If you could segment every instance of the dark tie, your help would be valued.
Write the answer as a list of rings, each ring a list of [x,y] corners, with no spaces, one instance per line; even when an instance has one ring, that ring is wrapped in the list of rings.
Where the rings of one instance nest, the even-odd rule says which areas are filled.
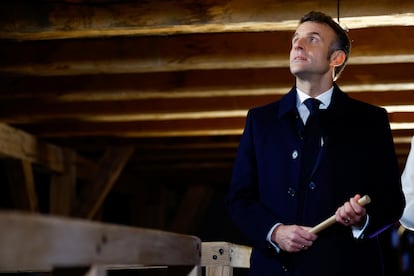
[[[310,111],[310,114],[306,122],[304,132],[304,147],[303,152],[302,163],[304,175],[305,177],[309,177],[311,175],[321,148],[321,129],[319,125],[319,106],[321,103],[318,99],[310,98],[306,100],[305,99],[304,103]]]

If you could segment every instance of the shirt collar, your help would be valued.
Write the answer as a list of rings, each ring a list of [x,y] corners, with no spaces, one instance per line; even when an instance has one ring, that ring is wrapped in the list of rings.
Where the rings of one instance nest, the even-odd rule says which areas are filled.
[[[331,99],[334,87],[332,86],[331,88],[319,95],[315,98],[321,101],[320,109],[327,109],[331,101]],[[299,109],[299,106],[303,104],[303,103],[306,99],[310,98],[310,96],[304,92],[297,88],[296,87],[297,93],[297,106]]]

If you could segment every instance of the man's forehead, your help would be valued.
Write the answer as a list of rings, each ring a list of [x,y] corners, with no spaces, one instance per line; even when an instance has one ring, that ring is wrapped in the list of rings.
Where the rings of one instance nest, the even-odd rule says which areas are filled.
[[[334,35],[334,31],[327,25],[322,23],[308,21],[299,25],[296,30],[294,34],[294,36],[299,34],[303,35],[316,34],[322,36],[330,35]]]

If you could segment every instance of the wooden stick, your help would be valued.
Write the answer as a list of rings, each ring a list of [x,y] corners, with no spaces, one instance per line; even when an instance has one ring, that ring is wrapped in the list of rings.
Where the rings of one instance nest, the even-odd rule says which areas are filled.
[[[315,226],[310,230],[311,233],[316,234],[321,231],[332,225],[336,222],[336,217],[337,216],[333,215],[332,216]],[[358,204],[362,206],[364,206],[371,202],[371,200],[369,196],[367,195],[365,195],[358,200]]]

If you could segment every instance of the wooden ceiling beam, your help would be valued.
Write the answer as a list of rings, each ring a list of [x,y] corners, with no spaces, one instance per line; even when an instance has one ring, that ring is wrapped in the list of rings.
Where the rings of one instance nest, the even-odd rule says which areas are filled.
[[[43,142],[39,140],[35,137],[27,133],[4,124],[0,124],[0,156],[8,158],[18,159],[29,162],[29,163],[39,165],[53,172],[62,173],[64,168],[63,163],[62,150],[54,145]]]
[[[121,137],[161,137],[190,136],[208,136],[241,134],[241,131],[244,126],[245,119],[244,116],[235,118],[223,118],[219,120],[211,118],[194,120],[190,119],[183,119],[164,121],[149,121],[106,123],[98,122],[62,121],[57,121],[39,124],[32,124],[27,126],[23,125],[18,126],[40,137],[48,138],[59,137],[81,137],[103,135]]]
[[[219,97],[281,95],[285,94],[292,86],[294,79],[287,68],[267,68],[265,69],[219,70],[188,71],[169,73],[153,73],[141,74],[76,76],[58,77],[38,77],[20,76],[8,77],[3,75],[0,79],[0,98],[3,103],[7,102],[11,105],[20,100],[23,107],[25,101],[33,103],[39,101],[48,104],[74,103],[83,101],[88,102],[163,99],[186,98],[202,98]],[[348,93],[379,91],[377,92],[414,90],[414,85],[412,74],[414,63],[396,63],[388,64],[348,65],[338,81],[341,87]],[[4,104],[3,108],[8,109]]]
[[[98,211],[101,207],[107,195],[110,191],[133,153],[134,149],[131,147],[125,147],[127,148],[108,149],[99,161],[98,168],[95,175],[91,179],[91,181],[85,184],[82,190],[80,198],[72,213],[73,216],[85,218],[89,219],[93,219]]]
[[[30,2],[17,0],[0,3],[0,100],[0,121],[9,123],[62,144],[75,140],[88,139],[93,146],[103,148],[108,137],[120,145],[124,140],[163,139],[171,143],[170,139],[233,137],[232,144],[237,144],[248,108],[278,99],[290,89],[295,80],[287,68],[291,34],[297,25],[299,17],[310,10],[320,10],[335,17],[337,13],[337,1],[306,1],[258,0],[203,1],[185,0],[132,2],[91,0]],[[414,82],[412,76],[414,61],[414,1],[403,1],[397,5],[391,0],[365,1],[340,1],[341,24],[348,29],[353,46],[349,63],[338,82],[343,90],[357,99],[386,107],[389,111],[394,137],[401,160],[414,132],[414,125],[409,123],[414,120]],[[229,165],[228,159],[210,157],[209,163]],[[191,162],[180,162],[177,167],[191,166]],[[163,159],[174,158],[167,154]]]
[[[182,119],[193,120],[214,118],[218,120],[233,117],[245,117],[249,108],[266,104],[280,99],[283,95],[257,95],[253,92],[250,96],[246,95],[229,97],[203,97],[160,99],[152,99],[109,101],[62,102],[27,100],[4,100],[0,102],[0,120],[13,124],[23,124],[31,122],[40,124],[58,120],[65,121],[69,120],[83,122],[105,122],[120,123],[150,121],[172,121]],[[348,93],[352,97],[373,104],[382,106],[391,112],[414,112],[414,89],[405,91],[395,91],[381,92],[372,91]]]
[[[14,123],[21,123],[48,120],[66,119],[70,118],[74,120],[96,122],[120,122],[152,120],[157,121],[178,119],[183,118],[190,119],[209,118],[234,117],[241,117],[245,116],[249,107],[252,107],[252,97],[246,96],[236,98],[226,97],[200,98],[160,99],[115,101],[104,101],[82,102],[68,103],[33,101],[5,101],[0,104],[0,118],[3,122]],[[276,96],[264,96],[259,99],[254,102],[263,104],[274,100]],[[13,109],[18,106],[19,110]]]
[[[395,112],[393,113],[389,113],[389,117],[391,122],[396,123],[404,123],[413,122],[414,120],[414,112]]]
[[[65,216],[69,216],[76,197],[77,177],[79,177],[77,168],[86,169],[91,167],[83,166],[77,166],[77,160],[82,158],[71,150],[63,149],[63,158],[64,170],[62,174],[58,174],[52,175],[50,180],[49,209],[49,213],[57,215]],[[93,171],[89,170],[89,174]]]
[[[83,154],[91,154],[101,153],[105,147],[130,146],[134,147],[137,158],[156,152],[153,156],[157,156],[163,152],[174,152],[178,153],[189,152],[209,152],[224,151],[222,152],[233,151],[238,147],[240,137],[237,135],[232,135],[228,136],[220,136],[210,137],[206,136],[190,137],[154,137],[132,138],[124,138],[103,136],[97,137],[92,136],[84,137],[75,137],[65,140],[58,138],[49,140],[58,142],[66,147],[74,149]],[[93,175],[96,170],[96,164],[90,160],[82,158],[78,155],[77,162],[77,171],[79,176],[82,169],[83,174]],[[84,170],[85,167],[89,169]]]
[[[187,188],[180,205],[168,229],[171,231],[179,233],[190,233],[196,231],[197,227],[201,220],[202,214],[204,214],[207,209],[214,194],[214,188],[210,185],[192,185]]]
[[[162,137],[191,136],[209,136],[232,135],[241,135],[245,121],[245,116],[240,117],[212,118],[203,118],[195,120],[191,119],[178,119],[163,121],[151,121],[115,122],[91,122],[69,121],[53,121],[42,123],[26,125],[19,125],[15,127],[20,127],[40,137],[47,138],[57,138],[97,136],[136,137]],[[403,128],[409,130],[414,129],[414,125],[409,125]]]
[[[88,75],[101,74],[122,74],[183,71],[190,70],[284,68],[289,66],[289,51],[292,32],[280,32],[240,33],[200,34],[183,36],[143,37],[90,40],[53,41],[43,42],[17,42],[5,41],[1,43],[2,50],[0,56],[2,63],[0,73],[45,76],[66,76],[84,74]],[[350,30],[349,34],[353,43],[353,47],[349,63],[356,65],[363,64],[414,63],[414,27],[399,26],[368,29],[360,29]]]
[[[5,161],[5,167],[7,172],[9,189],[13,203],[13,208],[18,210],[22,210],[30,212],[39,212],[38,194],[37,196],[32,163],[27,160],[9,159]]]
[[[272,87],[267,93],[276,94],[279,87],[284,88],[279,93],[286,93],[286,88],[293,84],[294,79],[287,68],[275,68],[271,69],[227,70],[210,70],[134,74],[126,74],[54,77],[4,76],[0,76],[0,97],[3,101],[9,98],[18,99],[43,99],[59,102],[93,101],[106,100],[119,100],[157,98],[209,97],[214,96],[231,96],[241,94],[250,95],[252,88],[257,89]],[[259,93],[266,93],[265,90]]]
[[[33,3],[29,1],[17,1],[2,3],[0,10],[0,38],[26,40],[56,39],[135,35],[160,35],[181,33],[251,31],[290,30],[296,27],[299,18],[305,13],[311,10],[320,10],[335,17],[337,13],[337,2],[326,0],[317,2],[308,0],[302,2],[265,0],[252,2],[247,0],[232,0],[224,2],[217,0],[205,2],[190,0],[182,1],[152,1],[121,3],[114,2],[110,3],[76,1],[76,3],[70,2],[51,2]],[[399,2],[397,6],[393,1],[382,0],[365,2],[350,0],[341,3],[341,22],[349,28],[397,25],[414,25],[414,20],[411,14],[414,10],[414,4],[410,1]]]

